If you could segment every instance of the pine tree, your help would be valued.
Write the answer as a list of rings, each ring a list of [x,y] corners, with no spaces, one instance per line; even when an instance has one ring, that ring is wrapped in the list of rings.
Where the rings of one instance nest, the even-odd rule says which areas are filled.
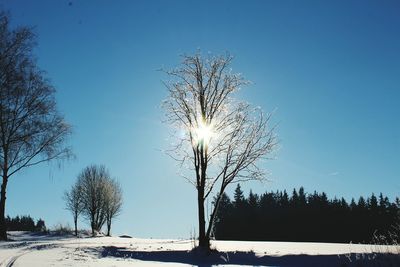
[[[232,217],[232,212],[233,206],[230,199],[226,193],[224,192],[221,197],[216,215],[216,217],[213,228],[213,234],[216,239],[229,239],[229,238],[232,234],[232,229],[231,225]]]
[[[355,199],[353,198],[351,199],[350,208],[351,210],[355,210],[357,206],[356,202],[355,204]]]
[[[289,202],[289,198],[286,190],[284,190],[282,196],[280,200],[280,206],[284,208],[288,206]]]
[[[237,186],[234,193],[234,204],[236,208],[241,207],[239,206],[243,205],[244,201],[244,195],[242,190],[241,189],[240,184],[237,184]]]
[[[358,201],[358,207],[362,209],[365,208],[366,208],[367,205],[364,197],[360,196],[359,200]]]
[[[45,221],[41,219],[39,219],[36,224],[35,229],[35,231],[42,232],[46,231],[46,228]]]
[[[373,192],[371,196],[367,201],[367,203],[369,207],[371,210],[375,210],[378,206],[378,202],[376,197]]]
[[[291,203],[293,207],[296,207],[298,205],[299,201],[299,197],[297,192],[296,189],[293,189],[291,200]]]
[[[258,200],[259,202],[258,198],[259,199],[257,194],[253,194],[253,193],[251,189],[249,195],[248,199],[248,203],[251,209],[257,209],[258,205]]]
[[[300,206],[304,207],[306,204],[306,194],[304,192],[304,188],[302,187],[300,187],[299,192],[298,199]]]

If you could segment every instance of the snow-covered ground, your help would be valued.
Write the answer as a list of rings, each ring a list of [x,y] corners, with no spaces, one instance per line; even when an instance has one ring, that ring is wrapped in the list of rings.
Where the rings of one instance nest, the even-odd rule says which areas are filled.
[[[65,237],[18,232],[10,232],[9,237],[15,241],[7,242],[0,242],[0,266],[150,266],[158,265],[177,266],[241,266],[245,265],[258,266],[400,266],[400,247],[352,244],[313,243],[293,242],[255,242],[233,241],[213,241],[212,246],[219,251],[207,257],[198,252],[190,252],[194,246],[193,240],[144,239],[116,237],[76,238],[71,236]],[[389,252],[398,254],[387,254]]]

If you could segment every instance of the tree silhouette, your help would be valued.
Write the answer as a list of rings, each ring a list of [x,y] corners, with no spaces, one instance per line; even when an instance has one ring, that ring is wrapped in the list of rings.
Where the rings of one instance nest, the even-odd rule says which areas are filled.
[[[46,228],[45,221],[41,219],[38,219],[38,220],[35,227],[35,231],[41,232],[46,231]]]
[[[107,223],[107,235],[110,235],[112,220],[119,215],[122,207],[122,189],[119,183],[114,179],[112,179],[110,174],[104,165],[90,165],[82,170],[71,190],[65,198],[68,209],[71,210],[74,216],[75,228],[75,233],[77,233],[76,222],[79,213],[82,212],[84,216],[90,224],[93,237],[98,232],[100,232],[104,224]]]
[[[229,221],[230,221],[232,217],[233,205],[228,196],[225,192],[224,192],[222,196],[221,196],[219,208],[217,212],[216,218],[213,227],[213,233],[215,238],[218,239],[221,237],[227,236],[227,235],[231,230],[232,229],[228,229],[229,225]],[[215,225],[219,225],[219,230],[217,231],[216,232]]]
[[[7,240],[5,217],[6,189],[10,177],[21,170],[25,168],[55,159],[61,160],[71,156],[71,150],[64,145],[71,132],[71,127],[65,122],[63,116],[56,110],[55,89],[44,76],[44,72],[37,67],[32,51],[35,41],[35,37],[31,30],[26,27],[10,28],[8,15],[0,12],[0,168],[2,179],[0,195],[0,240]]]
[[[67,209],[72,213],[74,222],[75,236],[79,235],[78,234],[78,226],[77,224],[79,215],[83,212],[84,208],[83,195],[83,190],[81,186],[82,185],[76,184],[72,186],[70,190],[65,192],[64,195],[64,199],[66,203],[66,209]]]
[[[110,236],[111,232],[111,230],[112,220],[120,214],[122,206],[122,189],[120,185],[116,180],[112,179],[110,179],[106,185],[106,192],[105,196],[106,198],[105,207],[105,211],[107,230],[107,236]]]
[[[106,204],[106,192],[106,182],[110,175],[108,171],[104,165],[90,165],[82,170],[78,177],[77,184],[82,190],[83,213],[86,218],[90,223],[91,228],[92,232],[93,237],[97,231],[99,233],[106,220],[106,214],[104,208]]]
[[[265,115],[258,109],[251,108],[247,103],[235,101],[233,95],[238,88],[247,83],[239,74],[233,74],[229,69],[232,59],[230,55],[203,57],[199,54],[183,56],[182,64],[177,68],[166,72],[172,80],[165,83],[170,95],[164,102],[168,122],[176,128],[185,131],[185,136],[177,134],[178,142],[171,150],[169,154],[184,166],[188,163],[190,169],[194,171],[194,176],[186,177],[195,187],[197,191],[199,237],[199,247],[209,251],[210,245],[210,236],[218,207],[226,187],[233,182],[264,179],[264,171],[257,166],[258,160],[271,152],[277,143],[272,129],[268,126],[270,117]],[[211,210],[207,228],[204,204],[209,195],[216,195],[214,205]]]
[[[240,183],[239,185],[238,183],[234,193],[234,206],[237,208],[241,208],[244,204],[245,200],[243,192],[241,189]]]

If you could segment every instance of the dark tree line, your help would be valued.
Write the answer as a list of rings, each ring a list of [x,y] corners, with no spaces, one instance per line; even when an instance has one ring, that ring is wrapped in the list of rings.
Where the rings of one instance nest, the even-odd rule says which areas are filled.
[[[37,220],[36,225],[34,219],[28,215],[29,216],[17,216],[11,219],[8,215],[5,219],[7,230],[8,231],[26,231],[39,232],[46,231],[45,221],[41,219]]]
[[[390,202],[388,198],[381,193],[377,198],[373,193],[369,198],[360,197],[357,201],[353,198],[349,204],[344,198],[337,198],[329,199],[326,193],[316,193],[306,194],[302,187],[298,190],[294,189],[290,196],[286,191],[267,192],[261,195],[250,192],[249,197],[245,198],[239,184],[235,190],[233,202],[225,193],[220,202],[217,217],[213,228],[215,238],[221,240],[259,240],[282,241],[302,241],[358,243],[371,242],[374,233],[385,234],[393,228],[391,227],[399,222],[400,199],[396,198],[395,202]]]

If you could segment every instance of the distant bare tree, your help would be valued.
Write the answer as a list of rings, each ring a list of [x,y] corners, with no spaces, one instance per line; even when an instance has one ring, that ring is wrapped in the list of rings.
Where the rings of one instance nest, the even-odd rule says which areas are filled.
[[[106,196],[105,210],[106,216],[107,232],[107,236],[110,236],[112,220],[120,214],[122,207],[122,189],[120,185],[116,180],[112,179],[107,182],[106,188],[106,192],[105,196]]]
[[[77,224],[79,215],[83,212],[84,207],[83,204],[83,200],[82,189],[80,185],[76,184],[72,186],[70,190],[65,192],[64,195],[64,199],[66,203],[66,209],[67,209],[72,213],[74,222],[75,230],[75,234],[77,237],[78,233],[78,229]]]
[[[63,117],[56,108],[55,89],[45,77],[45,73],[38,68],[31,50],[35,44],[35,37],[30,28],[22,26],[11,30],[8,15],[0,12],[0,168],[2,180],[0,196],[0,240],[7,240],[5,220],[6,188],[10,177],[24,168],[55,159],[60,160],[71,157],[71,150],[64,143],[71,133],[71,127],[65,122]]]
[[[269,127],[270,116],[265,116],[260,109],[253,109],[246,103],[235,101],[232,97],[233,93],[238,90],[240,86],[247,84],[241,75],[232,73],[229,67],[233,58],[229,55],[203,58],[200,54],[183,56],[182,64],[178,68],[166,71],[171,79],[165,83],[170,95],[163,104],[166,111],[167,121],[176,129],[178,142],[167,152],[185,167],[185,163],[195,173],[194,177],[185,177],[195,186],[197,193],[199,233],[199,247],[209,250],[212,226],[219,203],[225,190],[228,185],[235,182],[253,180],[261,180],[265,177],[263,170],[258,167],[257,161],[272,152],[277,143],[274,133],[273,127]],[[215,195],[215,203],[211,211],[207,229],[206,226],[204,204],[211,193]]]
[[[90,223],[92,232],[92,236],[94,236],[96,232],[100,232],[102,227],[106,220],[106,214],[105,210],[106,204],[106,194],[107,182],[110,178],[110,174],[104,165],[90,165],[84,169],[78,176],[77,185],[81,188],[82,194],[83,209],[83,213],[86,218]]]

